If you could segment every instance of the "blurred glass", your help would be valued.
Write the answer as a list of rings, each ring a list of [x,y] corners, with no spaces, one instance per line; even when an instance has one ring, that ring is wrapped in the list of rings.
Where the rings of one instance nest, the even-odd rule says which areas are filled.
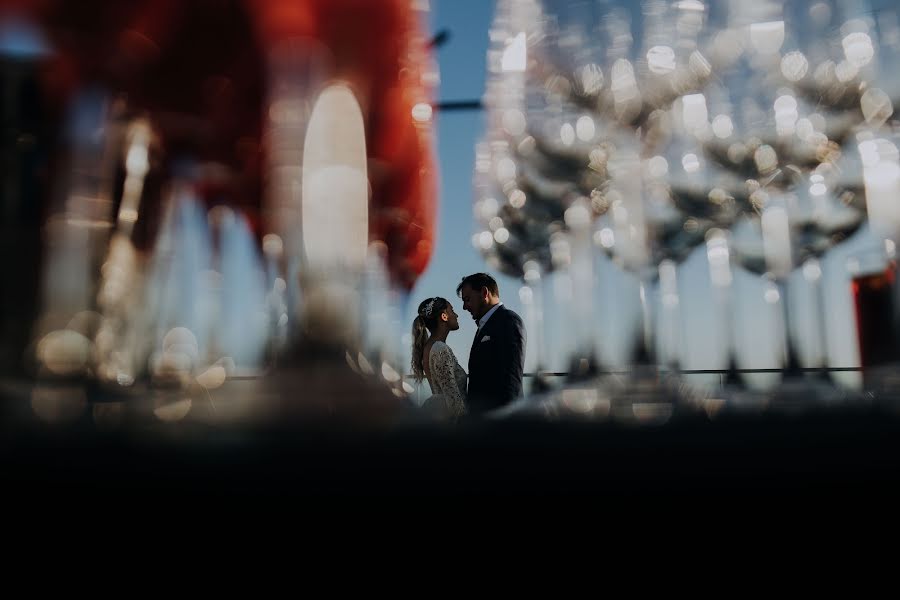
[[[599,1],[498,2],[488,58],[489,77],[485,100],[489,110],[485,140],[476,151],[474,243],[492,267],[526,279],[525,297],[542,298],[534,283],[552,278],[556,313],[560,314],[571,345],[554,349],[565,354],[570,380],[565,390],[551,393],[548,401],[582,414],[596,413],[591,406],[608,406],[611,393],[626,398],[632,391],[625,380],[595,377],[603,369],[594,322],[614,304],[640,303],[643,327],[635,341],[624,341],[645,364],[653,361],[651,290],[657,264],[669,255],[657,241],[682,225],[665,186],[643,186],[642,160],[663,133],[659,118],[678,97],[700,90],[712,72],[699,47],[705,12],[704,4],[649,2],[622,7]],[[624,295],[634,287],[626,284],[611,292],[623,301],[597,306],[599,269],[607,270],[606,253],[613,255],[613,270],[624,268],[643,284],[632,299]],[[672,312],[678,301],[667,304],[667,333],[676,334]],[[668,298],[678,293],[671,277],[666,279]],[[536,312],[538,302],[526,303],[527,311]],[[663,157],[648,161],[652,172]],[[546,322],[536,313],[531,322]]]
[[[399,308],[432,254],[436,212],[431,95],[438,78],[425,39],[427,3],[392,0],[223,1],[37,2],[22,0],[0,6],[0,76],[3,80],[3,164],[4,256],[25,255],[23,261],[4,260],[2,372],[24,375],[23,354],[32,357],[32,373],[44,379],[66,379],[91,390],[90,400],[120,395],[141,399],[151,389],[180,404],[162,420],[248,414],[233,382],[263,379],[269,367],[295,363],[259,394],[289,394],[299,381],[309,382],[310,405],[347,401],[338,391],[355,369],[375,395],[405,396],[397,354]],[[316,337],[327,350],[332,381],[315,385],[318,356],[298,346]],[[359,384],[351,393],[364,403],[366,385]]]
[[[775,399],[789,405],[802,396],[835,399],[843,396],[822,370],[809,379],[800,370],[840,366],[824,312],[839,306],[824,296],[822,279],[837,281],[832,264],[848,251],[844,243],[872,234],[897,243],[898,156],[893,117],[900,32],[893,7],[871,2],[646,2],[628,4],[567,0],[498,2],[488,58],[489,74],[485,99],[489,109],[485,140],[476,153],[475,243],[492,267],[521,276],[524,264],[536,264],[559,280],[556,309],[566,317],[574,343],[572,372],[589,363],[596,346],[585,341],[585,323],[596,319],[595,286],[600,280],[580,250],[578,219],[569,219],[587,200],[590,228],[598,252],[592,262],[603,265],[604,255],[639,279],[643,332],[635,346],[642,363],[667,362],[675,372],[686,358],[695,369],[726,368],[730,390],[746,395],[745,385],[760,393],[751,401],[761,407]],[[702,305],[714,309],[715,325],[692,330],[681,327]],[[682,302],[680,277],[693,283],[690,302]],[[696,269],[705,261],[709,274],[700,289]],[[738,381],[738,366],[772,372],[746,374]],[[696,364],[701,354],[714,364]]]

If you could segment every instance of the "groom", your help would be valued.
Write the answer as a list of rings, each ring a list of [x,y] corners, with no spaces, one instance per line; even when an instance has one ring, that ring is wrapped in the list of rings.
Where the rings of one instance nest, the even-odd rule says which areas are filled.
[[[463,278],[456,291],[463,302],[463,309],[470,313],[478,326],[469,357],[468,374],[467,408],[470,414],[480,414],[508,404],[521,395],[524,364],[525,330],[521,318],[513,311],[505,307],[501,301],[497,283],[489,274],[477,273]]]

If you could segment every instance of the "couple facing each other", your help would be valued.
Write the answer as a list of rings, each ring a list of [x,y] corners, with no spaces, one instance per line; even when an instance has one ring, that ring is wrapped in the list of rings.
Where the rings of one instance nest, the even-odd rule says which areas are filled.
[[[458,317],[449,301],[440,297],[426,299],[418,306],[418,315],[413,323],[412,370],[417,381],[427,378],[433,394],[423,405],[428,411],[455,418],[467,413],[477,415],[506,405],[521,395],[524,366],[525,332],[521,317],[501,303],[498,284],[491,276],[484,273],[476,273],[463,278],[456,291],[463,303],[463,309],[469,312],[478,326],[469,356],[468,373],[461,367],[446,340],[450,332],[459,328]]]

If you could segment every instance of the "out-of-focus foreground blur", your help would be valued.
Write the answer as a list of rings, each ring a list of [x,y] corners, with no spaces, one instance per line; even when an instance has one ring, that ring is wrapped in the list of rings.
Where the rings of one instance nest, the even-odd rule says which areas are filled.
[[[126,398],[166,395],[158,410],[165,420],[189,412],[194,391],[208,394],[233,381],[247,381],[233,419],[306,408],[328,412],[332,390],[358,403],[351,415],[371,403],[402,404],[409,390],[402,383],[398,342],[386,334],[403,300],[431,258],[437,201],[431,120],[432,93],[438,77],[426,40],[427,4],[404,0],[202,1],[81,2],[5,0],[0,7],[3,132],[2,332],[0,372],[12,393],[28,388],[34,412],[43,419],[63,420],[105,400],[104,413]],[[267,394],[298,397],[263,401]]]
[[[391,486],[426,465],[426,448],[452,481],[527,489],[571,485],[627,487],[658,492],[703,469],[700,449],[724,456],[710,470],[722,475],[734,463],[748,475],[727,480],[739,488],[786,464],[779,486],[849,455],[870,467],[840,470],[844,483],[883,484],[893,465],[868,460],[894,437],[900,400],[900,308],[896,254],[900,228],[900,25],[897,8],[879,0],[674,0],[497,0],[488,39],[484,96],[454,107],[482,111],[484,122],[472,151],[475,172],[442,174],[471,181],[471,230],[457,233],[485,261],[481,269],[514,278],[529,337],[526,395],[482,419],[442,423],[419,408],[429,388],[409,378],[404,312],[434,253],[439,202],[438,192],[433,122],[442,105],[427,0],[0,0],[0,435],[15,448],[43,448],[36,471],[54,463],[59,441],[74,433],[86,464],[107,464],[99,457],[122,441],[149,443],[169,468],[180,450],[198,470],[210,469],[204,444],[240,430],[242,445],[277,454],[290,446],[301,467],[319,450],[352,482],[384,476]],[[341,476],[300,479],[245,468],[241,475],[300,488]],[[626,448],[635,452],[619,469],[592,470]],[[464,273],[448,272],[447,293]],[[661,464],[646,458],[652,450],[668,456]],[[409,451],[416,460],[387,465]],[[506,479],[486,475],[509,465]],[[226,485],[219,471],[206,483]]]

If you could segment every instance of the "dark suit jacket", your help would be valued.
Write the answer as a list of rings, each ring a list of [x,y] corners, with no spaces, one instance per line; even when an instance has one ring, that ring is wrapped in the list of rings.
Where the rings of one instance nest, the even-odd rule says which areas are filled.
[[[471,414],[483,413],[511,402],[521,395],[526,335],[522,319],[513,311],[501,305],[476,335],[470,352],[468,366],[468,381],[467,408]]]

